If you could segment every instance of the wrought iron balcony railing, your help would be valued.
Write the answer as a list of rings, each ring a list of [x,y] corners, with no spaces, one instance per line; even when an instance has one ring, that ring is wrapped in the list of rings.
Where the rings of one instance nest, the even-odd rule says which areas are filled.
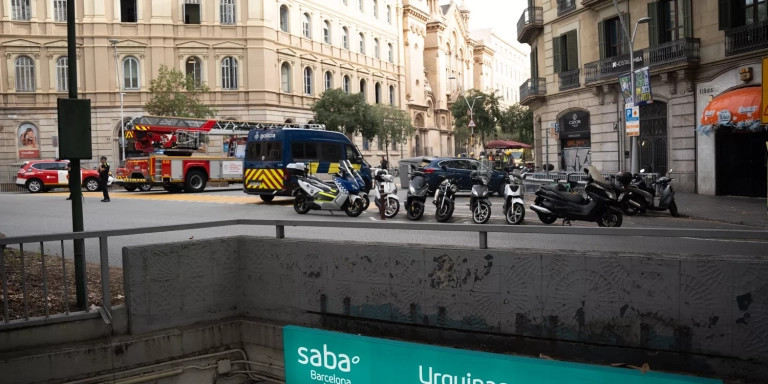
[[[546,82],[545,78],[537,78],[535,79],[527,79],[520,87],[520,98],[521,102],[525,100],[530,97],[542,96],[546,94]]]
[[[559,88],[561,91],[576,88],[580,86],[579,75],[581,70],[577,68],[577,69],[569,71],[561,72],[559,74]]]
[[[757,24],[739,27],[731,29],[725,31],[726,44],[725,51],[725,56],[730,56],[768,48],[768,21],[763,21]]]
[[[543,28],[543,11],[542,7],[528,7],[523,12],[517,24],[518,41],[522,43],[526,43],[532,29],[536,27]]]
[[[700,42],[698,38],[684,38],[635,52],[635,69],[650,65],[651,70],[678,65],[685,63],[694,64],[698,64],[700,57]],[[584,67],[586,84],[611,79],[615,79],[620,75],[625,74],[629,72],[629,55],[624,55],[616,56],[585,64]]]

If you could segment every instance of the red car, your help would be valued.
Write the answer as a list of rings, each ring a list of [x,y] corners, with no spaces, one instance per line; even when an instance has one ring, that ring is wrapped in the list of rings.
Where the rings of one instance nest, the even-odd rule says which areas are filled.
[[[66,168],[69,161],[63,160],[34,160],[25,163],[17,172],[16,185],[28,189],[30,193],[46,192],[56,187],[68,187],[68,172]],[[88,191],[93,192],[99,190],[98,176],[98,171],[94,170],[89,170],[81,168],[81,175],[82,185]]]

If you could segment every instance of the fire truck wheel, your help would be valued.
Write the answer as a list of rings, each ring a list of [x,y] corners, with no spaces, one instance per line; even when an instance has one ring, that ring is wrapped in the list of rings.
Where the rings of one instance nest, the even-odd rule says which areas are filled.
[[[171,184],[169,185],[164,185],[163,188],[170,193],[179,193],[183,191],[183,188],[180,186],[176,184]]]
[[[124,188],[127,191],[132,192],[136,190],[137,188],[137,186],[135,185],[124,185],[123,189]]]
[[[260,195],[261,200],[265,202],[271,202],[274,198],[274,196],[272,195]]]
[[[206,183],[206,178],[205,174],[201,171],[197,170],[192,170],[187,173],[185,180],[184,187],[184,191],[194,193],[201,192],[205,189]]]
[[[149,191],[152,189],[152,185],[147,183],[145,184],[140,184],[138,187],[140,191],[145,192]]]

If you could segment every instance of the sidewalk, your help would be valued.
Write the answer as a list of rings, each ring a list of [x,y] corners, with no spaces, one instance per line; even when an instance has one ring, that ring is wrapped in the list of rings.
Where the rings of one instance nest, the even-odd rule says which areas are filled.
[[[768,210],[765,197],[760,198],[750,197],[726,196],[716,196],[688,193],[676,192],[675,199],[679,211],[682,216],[687,216],[691,218],[720,222],[745,225],[764,228],[768,228]]]

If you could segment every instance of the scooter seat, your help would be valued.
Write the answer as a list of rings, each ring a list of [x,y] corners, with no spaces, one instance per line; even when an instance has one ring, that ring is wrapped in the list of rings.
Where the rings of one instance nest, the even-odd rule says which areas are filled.
[[[562,200],[579,204],[583,204],[586,203],[586,199],[580,194],[572,193],[568,192],[560,191],[554,188],[555,187],[542,186],[541,191],[544,195],[548,195],[553,198],[558,198]]]

